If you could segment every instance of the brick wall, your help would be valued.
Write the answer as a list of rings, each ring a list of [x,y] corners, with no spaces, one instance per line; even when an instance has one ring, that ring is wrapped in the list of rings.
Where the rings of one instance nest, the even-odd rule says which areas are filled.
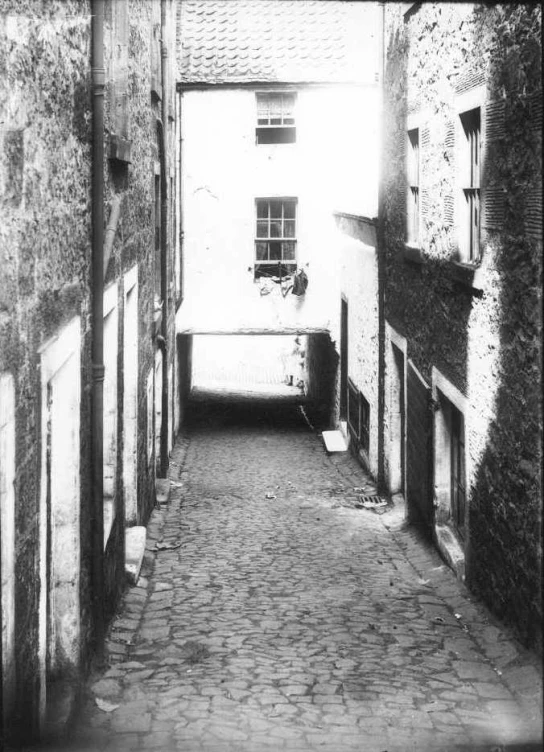
[[[401,5],[386,6],[386,35],[384,176],[386,256],[386,318],[408,342],[408,355],[429,384],[433,365],[466,397],[467,477],[469,503],[469,531],[466,546],[468,584],[502,617],[514,624],[528,644],[540,642],[540,381],[539,356],[541,224],[541,148],[540,7],[525,5],[479,5],[422,3],[405,16]],[[460,162],[459,106],[477,91],[482,98],[481,262],[473,270],[454,263],[458,259],[461,216],[460,193],[457,180]],[[420,239],[417,250],[405,247],[407,191],[406,164],[408,146],[406,131],[416,123],[420,130]]]

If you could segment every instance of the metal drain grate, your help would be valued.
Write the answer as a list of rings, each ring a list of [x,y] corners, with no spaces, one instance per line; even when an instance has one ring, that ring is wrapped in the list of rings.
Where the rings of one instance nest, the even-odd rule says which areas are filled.
[[[360,506],[367,509],[378,509],[387,506],[387,501],[379,496],[375,495],[360,495],[359,498]]]

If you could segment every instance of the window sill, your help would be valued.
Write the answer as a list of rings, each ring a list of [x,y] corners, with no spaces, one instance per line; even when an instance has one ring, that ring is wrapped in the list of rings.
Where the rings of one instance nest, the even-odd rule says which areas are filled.
[[[132,141],[114,134],[111,136],[110,143],[110,153],[109,158],[113,161],[124,164],[131,164],[131,149]]]
[[[420,247],[405,242],[402,254],[404,261],[410,262],[417,265],[422,265],[424,261],[422,253]]]
[[[479,263],[469,263],[457,261],[451,261],[451,270],[452,278],[464,287],[478,294],[483,293],[483,280],[481,268]]]

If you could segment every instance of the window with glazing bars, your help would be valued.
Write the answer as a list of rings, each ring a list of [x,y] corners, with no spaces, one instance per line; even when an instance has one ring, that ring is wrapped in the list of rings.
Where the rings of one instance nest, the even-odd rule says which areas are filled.
[[[360,441],[361,447],[368,455],[369,449],[369,438],[370,416],[370,407],[369,403],[362,393],[360,393]]]
[[[464,420],[463,414],[456,408],[452,404],[451,409],[451,500],[452,518],[455,525],[460,534],[464,536],[465,527],[466,507],[465,451]]]
[[[481,153],[480,142],[481,138],[480,117],[480,108],[476,108],[460,115],[461,122],[464,135],[463,152],[461,163],[463,172],[461,182],[463,215],[461,230],[462,234],[460,246],[461,260],[470,263],[476,263],[480,257],[480,171]]]
[[[256,227],[255,250],[255,279],[264,276],[282,276],[294,273],[296,269],[296,212],[297,200],[293,198],[256,199]]]
[[[407,241],[410,245],[419,246],[419,207],[420,203],[419,188],[419,174],[420,170],[419,159],[419,128],[408,131],[408,192],[407,223]]]
[[[256,94],[257,114],[256,140],[258,144],[285,143],[293,143],[296,139],[295,117],[294,113],[296,96],[295,92],[265,92]]]

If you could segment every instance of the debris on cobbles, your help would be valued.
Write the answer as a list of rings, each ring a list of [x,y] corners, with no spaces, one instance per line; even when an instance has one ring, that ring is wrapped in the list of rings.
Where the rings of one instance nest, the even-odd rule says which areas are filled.
[[[276,495],[270,493],[266,493],[265,498],[265,499],[270,500],[274,500],[277,498]]]
[[[181,648],[181,659],[190,664],[196,664],[202,662],[210,657],[210,652],[207,646],[196,641],[186,641]]]
[[[108,713],[112,712],[121,706],[118,704],[112,703],[97,696],[95,699],[97,707],[101,710]]]
[[[170,543],[162,542],[157,542],[155,546],[154,550],[158,551],[169,550],[173,550],[181,547],[181,542]]]

